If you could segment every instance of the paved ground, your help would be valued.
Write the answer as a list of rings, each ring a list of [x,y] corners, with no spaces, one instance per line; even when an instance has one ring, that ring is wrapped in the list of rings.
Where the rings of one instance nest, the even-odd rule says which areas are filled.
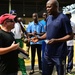
[[[30,58],[29,60],[25,60],[26,69],[27,71],[27,75],[29,75],[30,69]],[[37,63],[38,65],[37,60],[36,58],[35,64],[35,68],[34,66],[35,72],[35,73],[31,75],[41,75],[43,74],[39,73],[38,67]],[[74,66],[71,74],[65,74],[68,75],[75,75],[75,64]],[[57,73],[55,69],[54,68],[53,75],[57,75]],[[19,70],[18,75],[22,75],[20,71]]]
[[[39,73],[38,68],[39,67],[35,66],[35,71],[33,75],[41,75],[41,73]],[[26,66],[27,71],[27,75],[29,75],[30,70],[30,66]],[[18,75],[22,75],[21,70],[20,72],[19,70]]]
[[[30,67],[31,63],[30,65],[31,59],[31,55],[29,51],[30,60],[29,58],[29,60],[27,59],[26,58],[25,63],[27,71],[27,75],[29,75],[30,69]],[[35,73],[32,75],[43,75],[39,73],[38,67],[37,64],[38,66],[37,57],[36,55],[35,62]],[[75,66],[74,64],[74,66],[72,72],[72,74],[65,74],[68,75],[75,75]],[[73,59],[74,63],[75,64],[75,44],[74,47],[74,61]],[[56,70],[54,68],[53,75],[57,75]],[[22,75],[20,71],[19,70],[18,75]]]
[[[35,73],[31,75],[41,75],[43,74],[39,73],[37,66],[35,66]],[[74,67],[71,74],[65,74],[68,75],[75,75],[75,69]],[[30,67],[31,66],[27,66],[27,75],[29,75]],[[53,75],[57,75],[56,71],[54,69]],[[22,74],[19,70],[18,75],[22,75]]]

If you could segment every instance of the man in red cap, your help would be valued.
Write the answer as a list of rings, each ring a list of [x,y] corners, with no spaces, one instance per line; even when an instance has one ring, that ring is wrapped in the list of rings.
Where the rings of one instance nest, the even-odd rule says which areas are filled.
[[[13,33],[11,31],[12,28],[13,30],[15,22],[14,20],[16,17],[16,16],[9,14],[4,14],[0,16],[0,24],[2,25],[0,31],[0,75],[17,75],[18,67],[18,53],[20,49],[19,44],[20,43],[16,43],[15,38],[14,40]]]

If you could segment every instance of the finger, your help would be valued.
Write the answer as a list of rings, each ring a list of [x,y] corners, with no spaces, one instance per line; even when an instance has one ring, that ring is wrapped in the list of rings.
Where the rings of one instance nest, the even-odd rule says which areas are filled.
[[[15,42],[14,40],[12,44],[15,44]]]
[[[20,44],[21,43],[17,43],[18,47]]]
[[[15,44],[15,41],[13,41],[13,43],[11,45]]]

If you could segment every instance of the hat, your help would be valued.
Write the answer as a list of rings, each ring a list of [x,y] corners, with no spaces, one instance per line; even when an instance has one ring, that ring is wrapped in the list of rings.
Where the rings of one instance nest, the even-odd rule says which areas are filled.
[[[16,15],[16,13],[17,15],[16,10],[12,10],[11,9],[10,14]]]
[[[9,20],[13,19],[12,20],[17,16],[10,14],[7,13],[0,16],[0,24],[1,24],[7,19],[11,19]]]

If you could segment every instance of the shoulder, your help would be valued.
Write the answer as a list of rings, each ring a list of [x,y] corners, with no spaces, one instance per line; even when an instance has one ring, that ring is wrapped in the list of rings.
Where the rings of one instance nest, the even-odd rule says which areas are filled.
[[[39,22],[41,23],[45,20],[41,20]]]
[[[52,19],[52,15],[48,15],[46,19],[46,22],[50,21]]]
[[[28,26],[31,26],[35,23],[33,21],[29,23]]]
[[[46,21],[44,19],[39,21],[42,25],[46,25]]]
[[[42,26],[42,24],[39,20],[38,25]]]
[[[30,28],[33,24],[33,22],[30,22],[27,27],[28,28]]]
[[[51,18],[52,16],[53,15],[48,15],[46,19],[46,20]]]
[[[70,23],[70,19],[65,15],[67,14],[60,13],[58,17],[58,20],[60,20],[60,22],[65,23]]]
[[[59,15],[62,20],[70,20],[65,14],[61,13],[59,14],[61,15]]]

